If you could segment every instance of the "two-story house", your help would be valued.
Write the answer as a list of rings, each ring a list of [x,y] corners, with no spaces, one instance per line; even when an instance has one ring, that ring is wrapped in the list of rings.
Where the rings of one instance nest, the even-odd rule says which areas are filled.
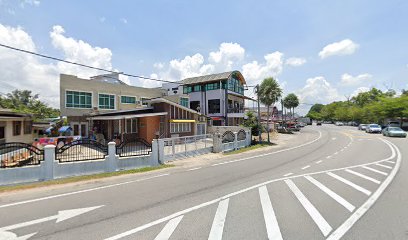
[[[249,98],[244,95],[244,91],[246,82],[242,74],[238,71],[232,71],[221,73],[189,78],[182,80],[176,83],[169,83],[163,84],[163,89],[166,90],[168,95],[177,95],[189,102],[189,106],[190,108],[210,117],[211,117],[213,125],[218,126],[226,125],[230,126],[234,126],[242,124],[244,119],[244,100]]]

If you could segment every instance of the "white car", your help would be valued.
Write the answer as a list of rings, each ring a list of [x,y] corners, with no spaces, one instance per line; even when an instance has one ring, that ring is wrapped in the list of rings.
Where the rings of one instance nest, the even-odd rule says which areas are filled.
[[[336,122],[335,125],[338,126],[344,126],[344,123],[342,122]]]
[[[369,133],[381,133],[382,131],[382,129],[380,125],[376,124],[369,124],[366,128],[366,132]]]

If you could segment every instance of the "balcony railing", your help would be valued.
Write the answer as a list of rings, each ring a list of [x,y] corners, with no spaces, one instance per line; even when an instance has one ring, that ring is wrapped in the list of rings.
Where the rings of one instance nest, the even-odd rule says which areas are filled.
[[[244,113],[245,109],[244,111],[244,108],[240,107],[242,108],[230,108],[228,109],[228,113]]]

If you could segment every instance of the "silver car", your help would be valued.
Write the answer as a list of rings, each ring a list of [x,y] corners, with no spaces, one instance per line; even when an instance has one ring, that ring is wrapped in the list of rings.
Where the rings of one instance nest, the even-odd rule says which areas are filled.
[[[382,132],[384,136],[395,137],[407,137],[407,133],[405,131],[398,127],[386,127]]]
[[[382,131],[382,129],[380,125],[376,124],[369,124],[366,128],[366,132],[369,133],[381,133]]]

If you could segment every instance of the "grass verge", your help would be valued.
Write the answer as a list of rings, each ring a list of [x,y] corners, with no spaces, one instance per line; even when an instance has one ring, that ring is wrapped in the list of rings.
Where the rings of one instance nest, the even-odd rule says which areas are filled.
[[[252,145],[248,147],[242,148],[235,151],[227,152],[224,153],[224,155],[230,155],[237,154],[253,150],[265,147],[274,145],[275,144],[265,143],[260,143],[262,144],[258,144]]]
[[[147,167],[141,168],[114,172],[95,174],[91,175],[77,176],[60,179],[53,180],[40,182],[31,183],[15,185],[4,186],[0,186],[0,193],[12,191],[22,190],[48,186],[79,182],[83,181],[99,179],[122,175],[140,173],[161,169],[172,167],[176,165],[169,164],[167,165],[162,165],[151,167]]]

